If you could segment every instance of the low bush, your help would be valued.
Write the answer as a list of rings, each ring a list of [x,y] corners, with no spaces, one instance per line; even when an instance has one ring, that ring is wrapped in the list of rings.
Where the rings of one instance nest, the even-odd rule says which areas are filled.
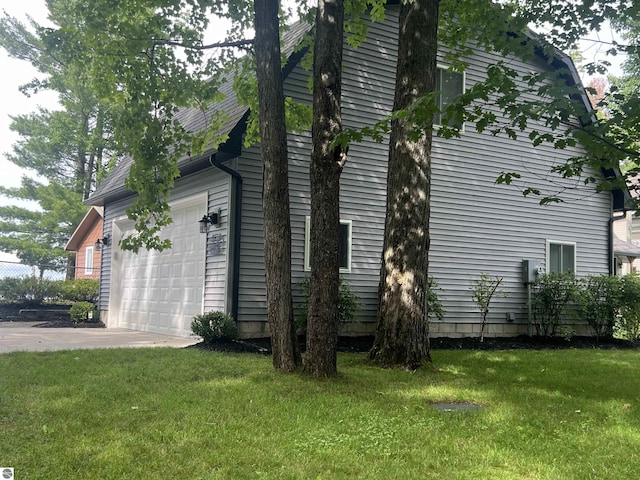
[[[533,322],[537,335],[541,336],[550,337],[555,336],[559,325],[570,316],[570,309],[574,304],[578,296],[578,283],[573,274],[561,274],[553,273],[539,276],[533,286],[531,305],[533,316]]]
[[[38,277],[9,277],[0,280],[0,295],[5,302],[10,302],[36,306],[48,302],[54,302],[58,300],[60,296],[60,282],[37,278]]]
[[[192,319],[191,325],[191,329],[194,334],[201,337],[205,343],[211,343],[217,340],[229,340],[237,338],[237,327],[233,318],[229,315],[219,311],[214,311],[196,316]]]
[[[612,337],[614,333],[614,327],[620,313],[621,313],[624,301],[623,282],[622,277],[606,275],[595,275],[580,280],[579,285],[578,303],[581,316],[590,326],[596,338],[608,337]]]
[[[71,320],[75,323],[92,322],[97,322],[98,318],[96,310],[94,304],[90,302],[75,302],[70,309],[70,316]]]
[[[66,301],[73,302],[90,302],[94,304],[97,302],[99,290],[99,281],[94,279],[77,279],[73,280],[68,280],[61,283],[61,298]]]
[[[636,340],[640,338],[640,276],[634,274],[622,276],[622,298],[623,300],[619,316],[616,323],[615,332],[620,337],[630,340]]]
[[[432,321],[436,319],[440,321],[444,321],[444,317],[447,311],[444,309],[438,296],[438,292],[442,292],[442,290],[439,286],[437,282],[431,275],[428,279],[427,306],[427,312],[429,320]]]
[[[349,282],[340,277],[339,283],[338,306],[338,321],[340,324],[354,321],[357,311],[360,307],[359,297],[352,291]],[[305,277],[298,285],[303,296],[303,300],[299,308],[299,314],[296,319],[296,327],[306,331],[308,311],[308,301],[310,293],[310,281],[309,277]]]

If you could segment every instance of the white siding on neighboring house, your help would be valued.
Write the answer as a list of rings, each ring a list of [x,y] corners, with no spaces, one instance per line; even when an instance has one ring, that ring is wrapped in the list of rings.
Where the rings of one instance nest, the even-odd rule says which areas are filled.
[[[632,242],[631,228],[631,224],[632,220],[633,212],[627,212],[624,217],[613,222],[613,230],[615,235],[621,240],[628,242]]]
[[[640,245],[640,217],[638,217],[631,211],[631,224],[630,228],[631,232],[631,243],[638,245]]]

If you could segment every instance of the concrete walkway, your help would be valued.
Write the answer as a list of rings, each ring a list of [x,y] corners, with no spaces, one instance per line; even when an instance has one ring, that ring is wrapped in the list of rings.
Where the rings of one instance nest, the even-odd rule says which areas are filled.
[[[183,347],[200,342],[198,337],[187,338],[122,329],[107,328],[45,328],[33,327],[31,323],[19,322],[0,322],[0,353],[19,351],[47,351],[104,348]]]

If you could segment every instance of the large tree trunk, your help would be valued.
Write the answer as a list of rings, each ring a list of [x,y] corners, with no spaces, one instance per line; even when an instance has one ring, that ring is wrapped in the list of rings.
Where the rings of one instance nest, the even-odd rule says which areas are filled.
[[[376,335],[370,358],[381,366],[401,366],[413,369],[419,367],[425,359],[430,361],[427,310],[429,233],[432,121],[420,124],[424,130],[418,139],[413,134],[417,127],[411,118],[393,120],[390,138],[385,229],[379,292],[379,303]],[[435,90],[438,11],[438,0],[418,0],[401,6],[394,111],[407,109],[420,97]]]
[[[256,0],[254,4],[255,14],[255,55],[256,59],[259,107],[259,121],[263,167],[263,207],[265,250],[265,264],[267,295],[267,313],[271,337],[274,367],[281,372],[291,372],[302,363],[296,337],[293,312],[291,282],[291,236],[288,173],[287,141],[279,32],[279,0]]]
[[[305,362],[305,372],[315,376],[330,376],[337,372],[336,366],[339,276],[338,246],[339,236],[339,179],[346,157],[343,151],[338,147],[331,149],[330,144],[341,130],[341,112],[340,105],[344,6],[342,0],[318,0],[316,16],[316,35],[314,48],[312,148],[310,174],[311,212],[310,235],[310,259],[311,275],[307,330],[307,348]]]

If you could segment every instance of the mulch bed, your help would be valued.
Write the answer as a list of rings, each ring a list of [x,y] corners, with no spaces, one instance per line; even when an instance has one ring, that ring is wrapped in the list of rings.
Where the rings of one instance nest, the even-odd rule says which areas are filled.
[[[100,321],[96,322],[85,322],[75,323],[71,321],[59,320],[53,320],[51,321],[47,321],[34,325],[34,327],[45,328],[105,328],[104,323]]]
[[[105,328],[104,323],[100,321],[96,322],[87,322],[75,323],[69,320],[56,319],[52,320],[39,321],[31,319],[14,319],[9,320],[0,319],[0,326],[4,323],[10,323],[17,326],[21,324],[35,328]]]
[[[453,338],[439,337],[430,339],[432,350],[482,350],[486,351],[531,349],[529,350],[552,349],[640,349],[640,341],[633,341],[611,338],[597,340],[593,337],[577,336],[567,339],[555,337],[551,338],[523,335],[514,337],[488,337],[481,343],[477,337],[467,338]],[[209,344],[201,342],[185,348],[235,353],[250,353],[266,355],[271,355],[271,344],[269,338],[256,338],[241,340],[221,340]],[[338,352],[367,352],[372,348],[374,336],[362,336],[360,337],[340,337],[338,343]],[[84,322],[76,324],[68,320],[50,320],[36,323],[31,326],[39,328],[105,328],[103,322]],[[305,338],[301,336],[298,341],[301,351],[305,350]],[[11,323],[23,323],[18,320]],[[33,322],[25,319],[24,323]]]
[[[640,349],[640,342],[617,339],[602,339],[598,342],[594,337],[574,337],[570,339],[533,337],[523,336],[511,337],[485,338],[483,343],[477,338],[431,338],[431,350],[514,350],[529,349],[533,350],[554,349]],[[267,355],[271,354],[271,344],[268,338],[251,339],[230,341],[218,341],[210,344],[198,343],[187,348],[224,352],[241,353],[253,353]],[[373,336],[365,337],[339,337],[338,351],[345,352],[368,352],[373,344]],[[300,349],[305,350],[304,338],[300,337]]]

